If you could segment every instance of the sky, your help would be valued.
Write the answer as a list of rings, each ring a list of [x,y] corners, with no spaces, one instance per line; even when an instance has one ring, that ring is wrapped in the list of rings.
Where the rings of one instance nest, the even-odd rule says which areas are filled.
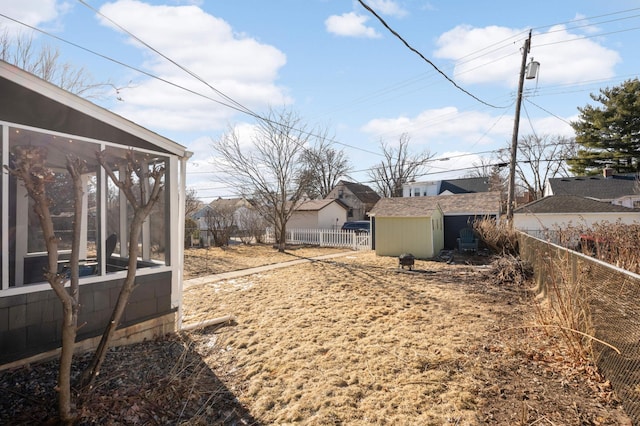
[[[193,154],[187,166],[187,183],[205,203],[219,197],[234,197],[238,192],[213,173],[216,161],[212,145],[226,132],[236,127],[244,143],[249,144],[255,120],[243,108],[265,117],[270,109],[294,111],[309,128],[327,130],[334,147],[344,151],[352,167],[349,180],[373,185],[367,171],[382,160],[381,144],[396,145],[403,134],[408,135],[411,154],[427,151],[434,157],[421,181],[463,177],[476,165],[493,162],[497,151],[509,147],[513,133],[519,77],[525,39],[532,34],[527,60],[541,63],[535,78],[525,80],[518,135],[574,136],[569,123],[579,118],[579,108],[594,103],[590,95],[639,76],[640,1],[577,0],[522,2],[499,0],[488,2],[457,0],[363,0],[382,20],[354,0],[116,0],[0,0],[0,27],[9,34],[32,33],[34,42],[58,48],[62,59],[89,72],[94,80],[112,83],[112,89],[92,101],[188,148]]]

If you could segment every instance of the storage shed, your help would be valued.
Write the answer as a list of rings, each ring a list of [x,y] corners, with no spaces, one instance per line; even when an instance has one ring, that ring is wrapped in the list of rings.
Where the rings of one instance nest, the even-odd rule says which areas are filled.
[[[378,256],[398,256],[404,253],[410,253],[419,259],[427,259],[432,258],[444,248],[444,232],[443,213],[438,202],[438,197],[416,197],[410,198],[399,197],[395,198],[384,198],[378,201],[370,213],[373,220],[373,231],[375,238],[375,251]]]

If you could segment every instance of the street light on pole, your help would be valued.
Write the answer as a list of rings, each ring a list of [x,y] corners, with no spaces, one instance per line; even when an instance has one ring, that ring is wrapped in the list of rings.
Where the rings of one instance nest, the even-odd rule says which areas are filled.
[[[518,87],[515,113],[513,133],[512,136],[511,151],[510,166],[508,187],[507,210],[506,214],[508,222],[512,224],[514,204],[515,204],[515,173],[517,157],[517,146],[521,105],[522,101],[523,87],[525,78],[532,79],[536,77],[540,64],[532,59],[528,68],[526,63],[527,57],[530,50],[531,38],[531,29],[528,36],[525,41],[522,52],[522,59]]]

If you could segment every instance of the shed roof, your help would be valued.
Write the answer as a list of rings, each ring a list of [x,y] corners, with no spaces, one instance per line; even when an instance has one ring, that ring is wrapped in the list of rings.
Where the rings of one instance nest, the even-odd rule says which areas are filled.
[[[555,195],[541,198],[518,208],[514,210],[514,214],[525,213],[595,213],[618,212],[640,212],[640,209],[626,207],[575,195]]]
[[[426,217],[431,216],[434,211],[439,208],[446,215],[465,214],[472,215],[499,214],[500,210],[500,194],[497,192],[482,192],[478,193],[458,194],[433,196],[415,197],[406,197],[384,198],[378,201],[371,212],[370,216],[387,217]]]

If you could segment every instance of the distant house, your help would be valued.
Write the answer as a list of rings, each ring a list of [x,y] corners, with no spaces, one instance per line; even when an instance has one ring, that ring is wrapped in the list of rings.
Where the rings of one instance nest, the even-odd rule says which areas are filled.
[[[551,178],[547,180],[544,190],[544,196],[571,195],[599,200],[629,207],[637,207],[640,203],[640,189],[635,175],[631,174],[617,175],[612,173],[611,169],[604,169],[602,175],[570,177],[556,178]]]
[[[513,223],[515,228],[526,231],[536,231],[553,230],[558,227],[562,228],[571,225],[584,225],[588,227],[598,222],[607,221],[611,223],[620,222],[626,224],[640,223],[640,209],[611,204],[610,202],[591,199],[574,195],[554,195],[539,199],[514,210]]]
[[[338,183],[324,199],[335,199],[339,200],[348,207],[347,221],[368,220],[368,213],[378,201],[380,197],[373,189],[366,185],[342,180]]]
[[[50,195],[54,202],[54,230],[58,238],[59,272],[68,268],[71,250],[70,214],[73,205],[69,174],[66,169],[66,155],[71,154],[87,163],[82,177],[85,185],[80,236],[80,304],[77,339],[79,347],[91,348],[108,323],[120,288],[127,274],[127,237],[131,222],[130,207],[124,193],[114,186],[96,159],[96,153],[102,152],[116,171],[126,165],[128,153],[133,152],[142,167],[162,166],[165,170],[163,191],[156,207],[143,226],[136,275],[136,285],[124,313],[123,325],[117,332],[120,342],[133,342],[162,335],[178,328],[182,293],[182,278],[185,186],[184,177],[189,154],[186,148],[92,103],[0,60],[0,130],[3,142],[1,156],[3,167],[10,167],[17,151],[24,147],[41,147],[46,150],[46,167],[54,171],[58,187]],[[0,248],[0,365],[48,354],[60,346],[60,330],[63,319],[60,303],[44,276],[44,269],[47,265],[47,253],[38,222],[25,188],[15,177],[3,172],[0,176],[1,217]]]
[[[349,209],[344,203],[339,200],[333,199],[326,199],[322,200],[309,200],[300,203],[293,213],[287,224],[287,229],[340,229],[343,223],[347,221],[347,217]]]
[[[406,244],[415,244],[410,240],[404,241],[407,237],[404,231],[394,230],[392,218],[398,220],[405,217],[422,218],[422,222],[416,219],[409,225],[416,226],[416,238],[425,238],[421,233],[425,232],[426,222],[426,217],[432,217],[436,208],[441,214],[442,228],[434,228],[435,233],[422,242],[427,246],[420,247],[420,253],[431,253],[431,249],[455,249],[457,245],[457,239],[462,228],[473,227],[474,221],[487,217],[499,217],[501,213],[500,193],[496,192],[458,194],[420,197],[401,197],[380,199],[370,214],[372,216],[374,245],[377,253],[386,253]],[[382,224],[378,221],[381,217],[385,218]],[[410,222],[401,222],[406,225]]]
[[[488,177],[476,177],[472,178],[465,178],[444,180],[413,182],[403,184],[403,197],[433,196],[447,194],[459,194],[470,193],[489,192],[491,186]]]
[[[210,223],[212,216],[218,214],[233,218],[234,231],[241,230],[243,213],[247,210],[252,208],[251,204],[244,198],[232,198],[228,199],[218,198],[208,204],[203,206],[190,217],[197,222],[200,238],[205,246],[209,246],[212,241],[211,229],[212,223]]]

